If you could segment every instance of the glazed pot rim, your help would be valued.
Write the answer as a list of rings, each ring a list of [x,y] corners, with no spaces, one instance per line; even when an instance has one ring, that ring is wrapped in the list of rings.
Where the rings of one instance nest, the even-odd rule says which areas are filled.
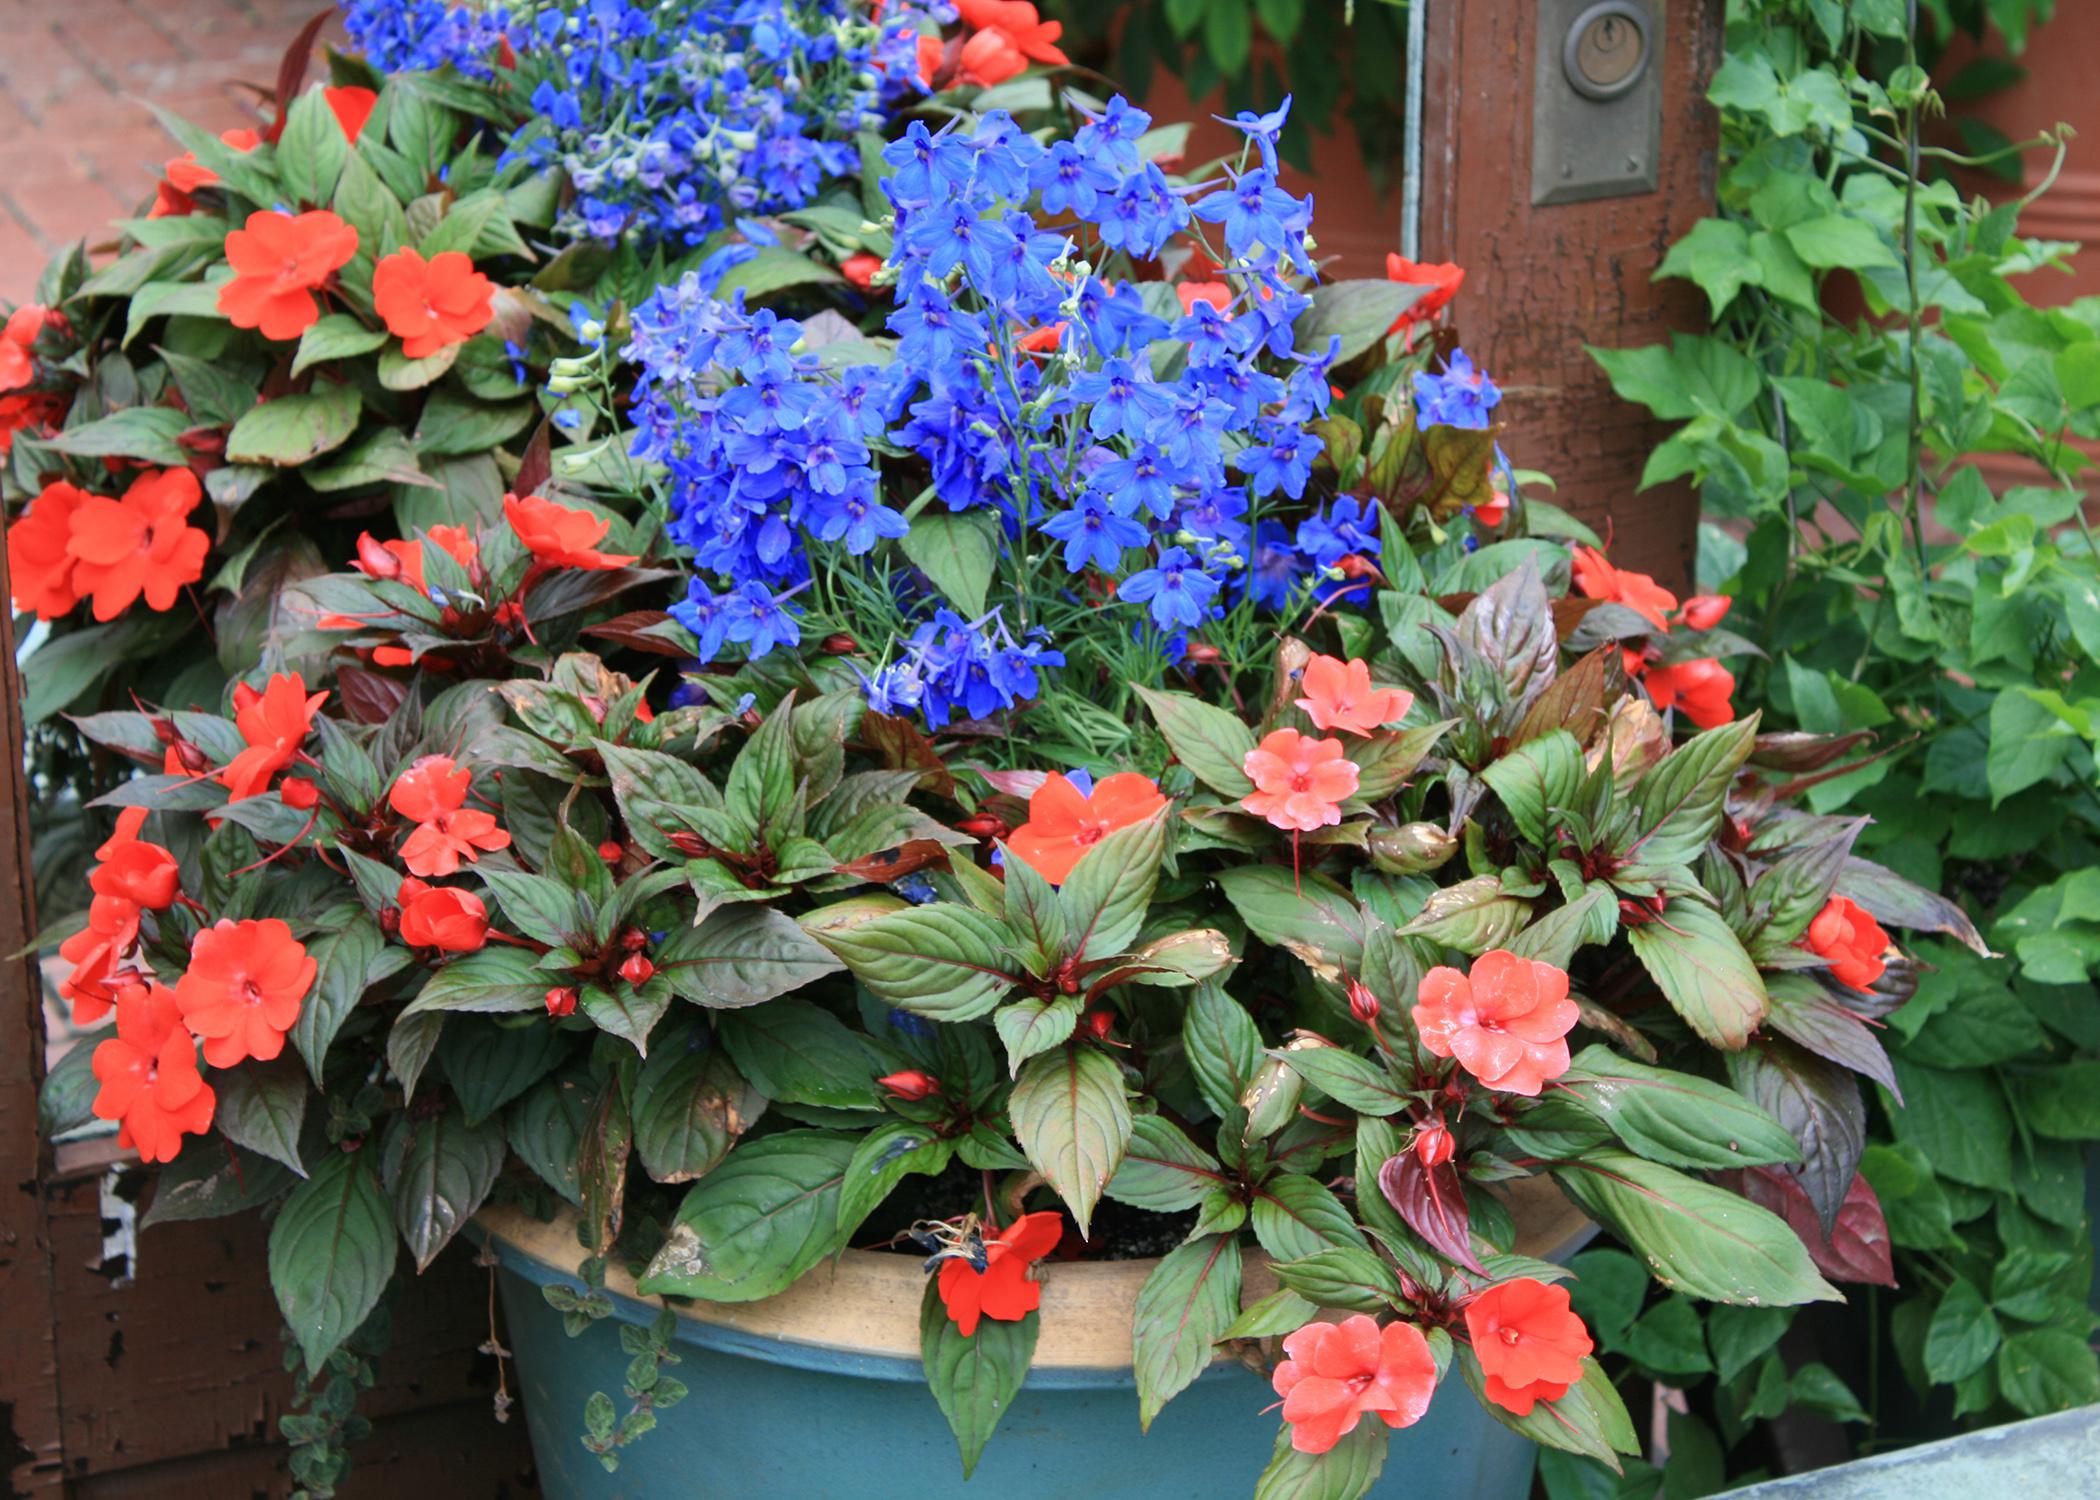
[[[642,1293],[623,1266],[606,1265],[606,1291],[647,1307],[672,1306],[683,1323],[756,1338],[874,1358],[919,1362],[919,1321],[926,1276],[918,1256],[849,1248],[815,1267],[778,1295],[749,1302],[694,1301],[676,1305]],[[1038,1268],[1043,1288],[1039,1336],[1032,1369],[1123,1370],[1133,1365],[1132,1324],[1137,1294],[1160,1258],[1043,1263]],[[1593,1227],[1548,1177],[1539,1176],[1496,1185],[1516,1223],[1515,1253],[1545,1259],[1573,1251]],[[506,1249],[568,1279],[576,1279],[587,1253],[575,1234],[576,1213],[565,1204],[555,1219],[545,1222],[514,1206],[491,1204],[475,1215],[475,1222]],[[1278,1288],[1266,1255],[1254,1249],[1246,1255],[1242,1299],[1248,1305]]]

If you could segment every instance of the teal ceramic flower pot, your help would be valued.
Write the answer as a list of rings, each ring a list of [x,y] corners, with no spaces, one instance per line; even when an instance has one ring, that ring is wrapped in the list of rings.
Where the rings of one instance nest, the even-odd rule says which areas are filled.
[[[1265,1378],[1235,1362],[1220,1359],[1141,1433],[1129,1354],[1130,1305],[1154,1261],[1049,1266],[1037,1356],[1020,1396],[1001,1422],[972,1479],[963,1480],[954,1439],[924,1380],[916,1345],[922,1276],[915,1258],[852,1251],[765,1303],[694,1306],[679,1317],[676,1375],[692,1393],[623,1454],[612,1474],[580,1443],[586,1399],[602,1390],[625,1412],[619,1322],[647,1325],[661,1310],[621,1276],[610,1278],[615,1312],[572,1341],[541,1290],[552,1283],[581,1288],[573,1228],[494,1210],[480,1221],[496,1248],[508,1333],[544,1495],[550,1500],[742,1500],[764,1495],[809,1500],[1222,1500],[1251,1495],[1278,1428]],[[1528,1493],[1536,1450],[1486,1415],[1455,1375],[1444,1382],[1423,1421],[1395,1435],[1376,1497],[1435,1495],[1440,1500],[1517,1500]],[[1572,1253],[1587,1231],[1557,1197],[1551,1220],[1521,1248]],[[1248,1266],[1249,1300],[1273,1288],[1258,1260]]]

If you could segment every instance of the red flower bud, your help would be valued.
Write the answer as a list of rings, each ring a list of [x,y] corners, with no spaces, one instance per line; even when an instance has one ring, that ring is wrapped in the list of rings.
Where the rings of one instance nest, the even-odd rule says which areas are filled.
[[[281,799],[286,806],[302,811],[311,809],[316,805],[319,795],[318,790],[314,783],[306,779],[288,777],[281,782],[279,789]]]
[[[1434,1117],[1421,1125],[1415,1137],[1414,1149],[1420,1163],[1426,1168],[1434,1168],[1450,1160],[1455,1151],[1455,1140],[1441,1117]]]
[[[597,851],[601,859],[608,864],[617,864],[624,856],[624,848],[617,840],[606,840],[599,845]]]
[[[980,840],[1004,838],[1011,830],[1006,822],[994,814],[981,812],[963,820],[956,825],[956,829]]]
[[[546,993],[545,1000],[547,1012],[550,1017],[565,1017],[574,1013],[579,1003],[579,991],[574,987],[563,986],[549,989]]]
[[[668,841],[683,854],[689,857],[696,858],[706,854],[709,847],[700,835],[689,830],[674,830],[667,834]]]
[[[620,939],[622,947],[631,952],[639,951],[648,945],[648,936],[643,930],[635,928],[628,928],[623,931]]]
[[[1372,1025],[1378,1019],[1381,1009],[1381,1003],[1377,995],[1359,980],[1352,977],[1347,980],[1346,991],[1351,1013],[1361,1024]]]
[[[827,635],[820,644],[819,649],[825,654],[835,656],[847,656],[859,653],[862,648],[852,635],[841,632]]]
[[[654,964],[643,954],[637,951],[621,964],[618,973],[631,985],[638,988],[647,983],[656,972]]]
[[[495,623],[500,627],[513,630],[524,628],[525,614],[521,603],[515,600],[508,600],[499,606],[494,615]]]
[[[1110,1009],[1102,1008],[1089,1012],[1083,1019],[1082,1024],[1086,1031],[1097,1040],[1107,1040],[1114,1023],[1114,1014]]]
[[[366,531],[358,536],[356,564],[360,571],[375,579],[397,580],[401,576],[403,569],[402,558]]]
[[[895,1098],[907,1101],[919,1101],[942,1090],[938,1079],[921,1070],[909,1069],[881,1077],[876,1081]]]
[[[1358,554],[1347,554],[1337,560],[1336,567],[1343,577],[1348,579],[1375,578],[1382,578],[1383,574],[1373,562]]]
[[[1187,662],[1199,665],[1212,665],[1222,660],[1222,652],[1219,647],[1205,642],[1191,641],[1185,646],[1184,657]]]
[[[1729,597],[1716,595],[1699,595],[1686,600],[1681,611],[1681,621],[1692,630],[1701,631],[1712,629],[1728,614],[1733,601]]]

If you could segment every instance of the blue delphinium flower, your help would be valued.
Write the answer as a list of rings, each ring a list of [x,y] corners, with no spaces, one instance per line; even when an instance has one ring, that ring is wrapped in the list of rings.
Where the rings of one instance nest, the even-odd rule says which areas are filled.
[[[1442,374],[1416,373],[1413,378],[1419,426],[1443,425],[1475,431],[1489,426],[1491,410],[1500,402],[1502,394],[1485,372],[1477,369],[1462,348],[1453,351]]]
[[[901,655],[872,677],[863,677],[863,694],[872,710],[886,713],[917,709],[931,728],[944,728],[959,710],[967,718],[980,719],[1038,695],[1040,668],[1064,665],[1065,658],[1039,630],[1015,637],[997,608],[973,623],[944,607],[899,644]]]
[[[1210,604],[1222,585],[1204,572],[1184,547],[1174,546],[1162,550],[1155,565],[1125,578],[1118,589],[1119,597],[1147,604],[1153,621],[1163,630],[1178,626],[1197,627],[1208,618]]]
[[[500,7],[457,6],[445,0],[341,0],[345,28],[353,48],[381,72],[436,71],[450,64],[471,77],[491,78],[493,61],[511,25],[510,12]]]

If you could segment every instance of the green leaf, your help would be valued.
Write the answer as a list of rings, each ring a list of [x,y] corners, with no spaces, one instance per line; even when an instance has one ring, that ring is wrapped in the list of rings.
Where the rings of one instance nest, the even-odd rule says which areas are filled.
[[[1762,283],[1762,269],[1749,252],[1747,233],[1743,226],[1731,220],[1706,217],[1671,245],[1654,277],[1658,279],[1675,277],[1692,280],[1707,294],[1712,317],[1717,323],[1742,286]]]
[[[1801,1242],[1785,1221],[1736,1195],[1626,1153],[1596,1149],[1579,1164],[1557,1168],[1553,1174],[1576,1204],[1632,1244],[1664,1285],[1707,1300],[1754,1305],[1786,1305],[1840,1297],[1817,1273]]]
[[[1134,1127],[1119,1066],[1104,1053],[1091,1047],[1069,1046],[1061,1051],[1031,1059],[1018,1074],[1009,1105],[1016,1140],[1030,1160],[1070,1208],[1082,1236],[1086,1235],[1094,1206],[1122,1161]]]
[[[1368,1248],[1363,1235],[1333,1192],[1311,1177],[1300,1173],[1285,1172],[1268,1179],[1257,1191],[1249,1213],[1258,1242],[1277,1261],[1300,1260],[1332,1247]]]
[[[754,1006],[812,983],[841,966],[793,920],[769,906],[740,904],[713,911],[700,925],[675,931],[657,951],[658,970],[679,996],[715,1010]]]
[[[1082,998],[1077,995],[1061,995],[1051,1000],[1026,999],[1000,1007],[994,1014],[995,1028],[1007,1048],[1010,1073],[1017,1073],[1024,1062],[1064,1044],[1072,1035],[1082,1008]]]
[[[998,920],[956,902],[886,912],[848,925],[816,925],[812,935],[877,996],[904,1009],[941,1021],[963,1021],[987,1014],[1014,983],[1003,948],[1007,930]],[[821,908],[804,922],[823,919]]]
[[[1429,290],[1421,285],[1385,280],[1360,279],[1325,283],[1313,289],[1311,306],[1300,316],[1294,329],[1295,347],[1324,352],[1331,336],[1342,340],[1335,364],[1347,363],[1383,339],[1390,327]],[[1238,8],[1244,18],[1244,0],[1220,0],[1211,7],[1214,13]]]
[[[718,1036],[744,1077],[769,1099],[779,1102],[845,1109],[873,1109],[879,1107],[870,1059],[854,1033],[829,1012],[808,1001],[782,996],[764,1005],[723,1014],[717,1021]]]
[[[281,1164],[230,1145],[221,1151],[189,1150],[158,1170],[151,1205],[139,1222],[143,1229],[162,1223],[225,1217],[261,1208],[287,1191],[298,1179]]]
[[[1998,1353],[1997,1380],[2009,1403],[2028,1415],[2039,1415],[2100,1401],[2100,1369],[2096,1369],[2094,1352],[2083,1337],[2063,1327],[2022,1331],[2007,1338]]]
[[[857,1143],[849,1136],[822,1130],[790,1130],[743,1142],[687,1193],[664,1243],[637,1284],[643,1295],[671,1294],[724,1302],[752,1301],[779,1293],[842,1243],[837,1210],[840,1186]]]
[[[331,1355],[362,1323],[376,1305],[392,1274],[396,1254],[395,1233],[388,1205],[362,1153],[331,1153],[306,1181],[293,1188],[270,1231],[268,1251],[269,1277],[282,1313],[300,1347],[308,1370],[319,1371]]]
[[[1333,1246],[1294,1261],[1279,1262],[1272,1268],[1281,1284],[1322,1308],[1337,1308],[1366,1313],[1384,1313],[1402,1305],[1402,1291],[1397,1278],[1375,1252],[1352,1246]]]
[[[1525,838],[1537,845],[1547,845],[1556,820],[1554,813],[1571,805],[1586,776],[1581,745],[1565,730],[1554,730],[1496,759],[1481,772],[1481,778],[1498,796]]]
[[[317,363],[347,359],[375,350],[388,342],[390,335],[384,328],[370,328],[352,314],[332,313],[321,317],[301,335],[291,371],[295,377]]]
[[[1154,1114],[1137,1116],[1122,1164],[1108,1184],[1106,1195],[1118,1202],[1159,1213],[1174,1213],[1192,1208],[1214,1189],[1228,1182],[1216,1158],[1192,1142],[1177,1126]]]
[[[520,434],[536,417],[539,409],[532,400],[495,404],[479,402],[442,384],[433,392],[423,411],[412,441],[423,455],[473,455],[493,450]]]
[[[1244,1308],[1219,1336],[1220,1340],[1247,1339],[1278,1337],[1293,1332],[1318,1316],[1319,1306],[1284,1287]]]
[[[793,696],[791,692],[752,732],[732,764],[722,793],[729,812],[757,831],[762,841],[771,843],[777,833],[800,833],[800,826],[787,827],[788,814],[794,802],[797,781],[793,737]]]
[[[114,1027],[105,1027],[75,1038],[64,1055],[48,1071],[38,1092],[38,1128],[47,1139],[89,1124],[94,1118],[92,1105],[101,1087],[92,1070],[92,1055],[101,1042],[114,1039]]]
[[[291,467],[301,465],[344,444],[356,427],[362,402],[355,386],[339,385],[305,393],[275,397],[252,409],[235,424],[227,438],[226,459],[233,463]]]
[[[1222,1116],[1236,1107],[1255,1077],[1263,1055],[1258,1027],[1244,1008],[1216,985],[1199,985],[1184,1015],[1182,1033],[1184,1050],[1199,1088],[1214,1110]]]
[[[697,1026],[659,1046],[638,1075],[631,1104],[635,1148],[652,1180],[668,1184],[701,1178],[721,1162],[742,1133],[756,1122],[767,1106],[765,1098],[742,1077],[722,1047],[705,1045],[705,1035]]]
[[[1134,1370],[1139,1398],[1141,1431],[1146,1429],[1166,1403],[1198,1377],[1212,1360],[1215,1343],[1239,1312],[1242,1269],[1240,1249],[1236,1235],[1222,1234],[1195,1237],[1163,1257],[1138,1292],[1133,1326]]]
[[[1254,1500],[1361,1500],[1377,1482],[1385,1463],[1391,1431],[1382,1421],[1361,1422],[1327,1451],[1316,1454],[1301,1452],[1292,1446],[1290,1426],[1286,1425],[1277,1437],[1270,1462],[1257,1481]]]
[[[835,284],[843,280],[839,273],[809,257],[783,247],[765,246],[759,248],[756,256],[732,268],[722,276],[715,290],[716,298],[728,299],[741,289],[754,301],[776,291],[812,283]]]
[[[1176,759],[1213,790],[1230,799],[1242,799],[1255,789],[1243,769],[1244,757],[1257,747],[1252,730],[1236,715],[1190,695],[1151,689],[1134,683],[1134,690],[1149,708]]]
[[[1704,732],[1679,747],[1641,779],[1633,798],[1640,834],[1622,854],[1646,865],[1690,865],[1702,853],[1719,825],[1728,788],[1754,746],[1759,716],[1754,715]]]
[[[1083,855],[1058,891],[1068,946],[1084,961],[1096,961],[1122,952],[1142,928],[1165,850],[1166,818],[1157,814],[1141,822],[1110,832]]]
[[[1925,1372],[1937,1384],[1953,1384],[1983,1368],[1998,1350],[2002,1335],[1996,1316],[1981,1292],[1970,1282],[1957,1276],[1939,1301],[1927,1329],[1923,1355]]]
[[[982,1319],[971,1337],[964,1337],[948,1314],[938,1292],[938,1279],[932,1278],[924,1292],[920,1322],[922,1358],[929,1387],[957,1438],[965,1480],[969,1477],[999,1421],[1021,1389],[1034,1353],[1040,1324],[1038,1313],[1032,1311],[1019,1321]]]
[[[1755,1104],[1722,1084],[1620,1058],[1601,1044],[1592,1044],[1574,1058],[1571,1068],[1556,1081],[1559,1094],[1611,1128],[1630,1149],[1648,1159],[1679,1167],[1724,1170],[1751,1164],[1793,1163],[1801,1159],[1800,1147],[1791,1134]]]
[[[298,96],[287,113],[283,132],[277,143],[276,162],[287,199],[300,204],[323,205],[330,204],[351,147],[321,88],[315,87]]]
[[[1876,228],[1864,219],[1846,214],[1827,214],[1785,227],[1783,234],[1789,245],[1806,265],[1819,269],[1841,268],[1862,271],[1880,267],[1898,267],[1902,264]]]
[[[1002,542],[994,526],[975,513],[956,513],[930,509],[913,519],[901,545],[906,555],[966,617],[974,619],[983,614]]]
[[[654,978],[638,988],[615,976],[609,983],[583,985],[578,1010],[601,1031],[630,1043],[641,1057],[647,1058],[648,1039],[669,1008],[675,993],[666,979]]]
[[[506,1147],[503,1126],[492,1119],[470,1127],[456,1108],[435,1115],[397,1114],[390,1127],[384,1153],[386,1190],[393,1196],[396,1223],[420,1274],[484,1202],[504,1164]]]
[[[1719,912],[1686,896],[1670,902],[1661,919],[1626,929],[1630,944],[1668,1001],[1705,1041],[1729,1050],[1741,1049],[1764,1018],[1770,1003],[1757,968]]]
[[[212,1122],[231,1143],[283,1163],[302,1176],[307,1175],[299,1150],[308,1097],[308,1084],[295,1067],[285,1064],[250,1063],[243,1067],[214,1072],[218,1094]]]
[[[532,952],[504,945],[489,947],[451,959],[433,975],[402,1013],[404,1017],[436,1011],[460,1011],[497,1014],[530,1012],[544,1007],[546,992],[561,977],[536,968]]]
[[[308,952],[317,965],[316,979],[289,1034],[303,1059],[316,1086],[322,1085],[326,1053],[340,1027],[367,993],[413,961],[407,949],[389,944],[372,919],[360,911],[348,916],[341,925],[308,942]]]
[[[538,1021],[523,1027],[502,1027],[457,1020],[435,1041],[436,1053],[442,1064],[444,1077],[458,1099],[470,1123],[486,1119],[568,1059],[573,1050],[572,1039],[558,1029]],[[441,1021],[442,1014],[408,1018],[397,1025],[389,1044],[390,1062],[394,1056],[393,1038],[404,1038],[407,1026],[419,1021]]]
[[[1303,1046],[1271,1050],[1269,1055],[1283,1062],[1301,1077],[1348,1109],[1374,1116],[1387,1116],[1400,1112],[1412,1103],[1410,1092],[1392,1079],[1386,1068],[1374,1061],[1336,1046]]]
[[[1362,967],[1367,923],[1355,901],[1327,877],[1309,873],[1294,881],[1291,869],[1273,865],[1243,865],[1220,870],[1214,877],[1250,931],[1267,943],[1288,949],[1321,974],[1357,973]]]
[[[178,435],[192,425],[192,419],[183,413],[162,407],[140,408],[134,406],[37,440],[44,448],[77,457],[123,457],[169,467],[185,467],[189,458],[177,441]]]
[[[2074,741],[2051,710],[2035,700],[2024,688],[2014,687],[2000,692],[1992,704],[1989,717],[1990,739],[1986,762],[1987,780],[1994,808],[2003,804],[2007,798],[2052,776],[2068,755]]]
[[[550,876],[489,868],[477,871],[496,897],[503,915],[527,937],[556,947],[573,946],[578,940],[593,935],[593,924],[587,903],[578,892]]]
[[[954,1143],[938,1137],[928,1125],[891,1119],[873,1129],[859,1142],[841,1185],[838,1207],[839,1231],[850,1236],[905,1176],[913,1174],[936,1176],[945,1170],[954,1154]]]

